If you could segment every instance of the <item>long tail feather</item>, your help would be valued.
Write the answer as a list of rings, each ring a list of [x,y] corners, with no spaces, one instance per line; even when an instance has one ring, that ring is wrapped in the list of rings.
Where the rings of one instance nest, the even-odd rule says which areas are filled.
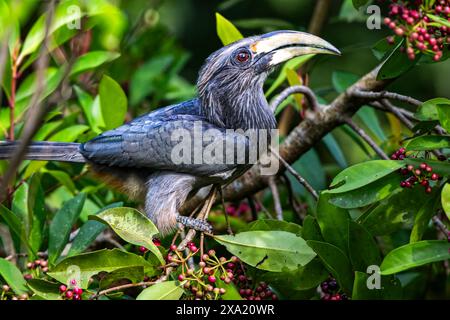
[[[83,163],[87,160],[79,153],[80,143],[72,143],[50,142],[45,141],[43,142],[34,142],[29,145],[24,159],[33,160],[48,160],[68,162],[74,162]],[[20,142],[18,141],[12,142],[0,141],[0,160],[10,159]]]

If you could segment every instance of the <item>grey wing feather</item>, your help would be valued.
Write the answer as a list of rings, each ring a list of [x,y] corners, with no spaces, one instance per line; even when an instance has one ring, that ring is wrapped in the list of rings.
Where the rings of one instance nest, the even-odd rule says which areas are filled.
[[[80,149],[83,156],[93,162],[110,166],[141,168],[179,172],[203,176],[211,176],[232,170],[239,166],[237,162],[226,163],[225,145],[232,143],[234,152],[241,151],[248,152],[249,144],[248,139],[243,135],[228,132],[209,123],[202,116],[187,114],[172,114],[155,117],[152,113],[147,116],[141,117],[123,126],[105,133],[82,145]],[[222,155],[218,154],[208,164],[204,161],[196,162],[195,153],[202,152],[207,146],[211,145],[211,141],[203,141],[200,145],[200,150],[196,148],[194,141],[196,137],[194,131],[199,128],[200,125],[202,133],[210,129],[214,129],[213,136],[214,143],[220,143],[224,146]],[[173,151],[176,146],[180,146],[180,142],[185,146],[190,142],[191,149],[185,149],[191,153],[187,160],[181,162],[173,159]],[[191,139],[190,141],[179,140],[181,133],[183,137],[187,134]]]

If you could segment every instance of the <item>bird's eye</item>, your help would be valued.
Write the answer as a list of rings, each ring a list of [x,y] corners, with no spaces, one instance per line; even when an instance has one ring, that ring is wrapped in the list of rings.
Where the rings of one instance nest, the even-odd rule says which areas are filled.
[[[248,61],[250,58],[250,54],[249,52],[245,50],[240,50],[242,51],[238,51],[235,57],[236,61],[240,63],[244,63]]]

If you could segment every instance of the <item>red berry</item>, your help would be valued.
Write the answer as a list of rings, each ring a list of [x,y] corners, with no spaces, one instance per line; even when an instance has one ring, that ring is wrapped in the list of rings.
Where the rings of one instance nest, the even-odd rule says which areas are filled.
[[[413,172],[418,176],[420,176],[422,172],[420,171],[422,170],[417,169]]]
[[[216,281],[216,280],[215,276],[212,275],[208,277],[208,281],[211,283],[215,283]]]
[[[429,173],[432,172],[432,168],[433,167],[427,166],[425,170]]]
[[[177,250],[177,246],[174,244],[170,246],[170,250],[172,251],[176,251]]]
[[[425,179],[421,181],[421,185],[424,186],[428,186],[429,184],[428,180]]]
[[[194,245],[193,245],[189,247],[189,249],[191,252],[195,252],[199,249]]]
[[[77,283],[75,279],[72,279],[70,282],[71,285],[76,285]]]
[[[62,293],[66,291],[67,289],[68,288],[64,285],[62,285],[59,287],[59,291]]]
[[[74,294],[80,295],[84,292],[83,291],[82,289],[78,287],[74,287],[73,290]]]
[[[139,249],[139,250],[141,253],[145,253],[147,250],[144,246],[140,246]]]
[[[152,240],[153,242],[156,246],[160,246],[161,244],[161,243],[160,239],[156,238],[155,238]]]
[[[421,163],[420,165],[420,169],[426,170],[425,169],[427,168],[427,164],[425,163]]]
[[[69,299],[71,299],[73,296],[73,292],[71,290],[67,290],[69,291],[66,291],[65,296]]]
[[[425,190],[426,193],[431,193],[432,192],[432,188],[431,187],[427,187]]]
[[[435,181],[439,179],[439,175],[435,173],[434,172],[431,176],[431,180]]]
[[[185,278],[183,274],[180,274],[178,277],[178,279],[180,282],[184,280]]]

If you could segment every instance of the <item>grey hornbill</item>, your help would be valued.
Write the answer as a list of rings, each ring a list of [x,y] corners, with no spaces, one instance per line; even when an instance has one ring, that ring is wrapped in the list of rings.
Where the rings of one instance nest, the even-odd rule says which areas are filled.
[[[245,38],[220,49],[209,56],[200,71],[197,84],[198,97],[182,103],[165,107],[139,117],[115,129],[106,132],[85,143],[34,142],[28,148],[26,158],[33,160],[49,160],[75,162],[87,162],[94,171],[109,182],[115,184],[131,196],[145,198],[145,212],[156,225],[161,233],[166,234],[174,229],[178,222],[188,227],[203,231],[211,231],[211,226],[204,221],[179,215],[178,211],[185,201],[203,187],[211,185],[225,185],[246,171],[251,165],[239,163],[175,163],[172,158],[173,147],[180,141],[174,141],[173,134],[176,130],[182,129],[192,133],[195,123],[201,123],[202,130],[215,129],[216,134],[215,141],[231,139],[235,142],[236,149],[249,149],[249,138],[237,132],[225,135],[226,129],[275,129],[277,124],[274,115],[267,102],[263,90],[263,84],[269,73],[278,65],[297,56],[308,54],[340,54],[339,50],[324,40],[311,34],[293,31],[275,31],[267,34]],[[0,147],[0,159],[10,158],[15,146],[15,142],[1,142]]]

